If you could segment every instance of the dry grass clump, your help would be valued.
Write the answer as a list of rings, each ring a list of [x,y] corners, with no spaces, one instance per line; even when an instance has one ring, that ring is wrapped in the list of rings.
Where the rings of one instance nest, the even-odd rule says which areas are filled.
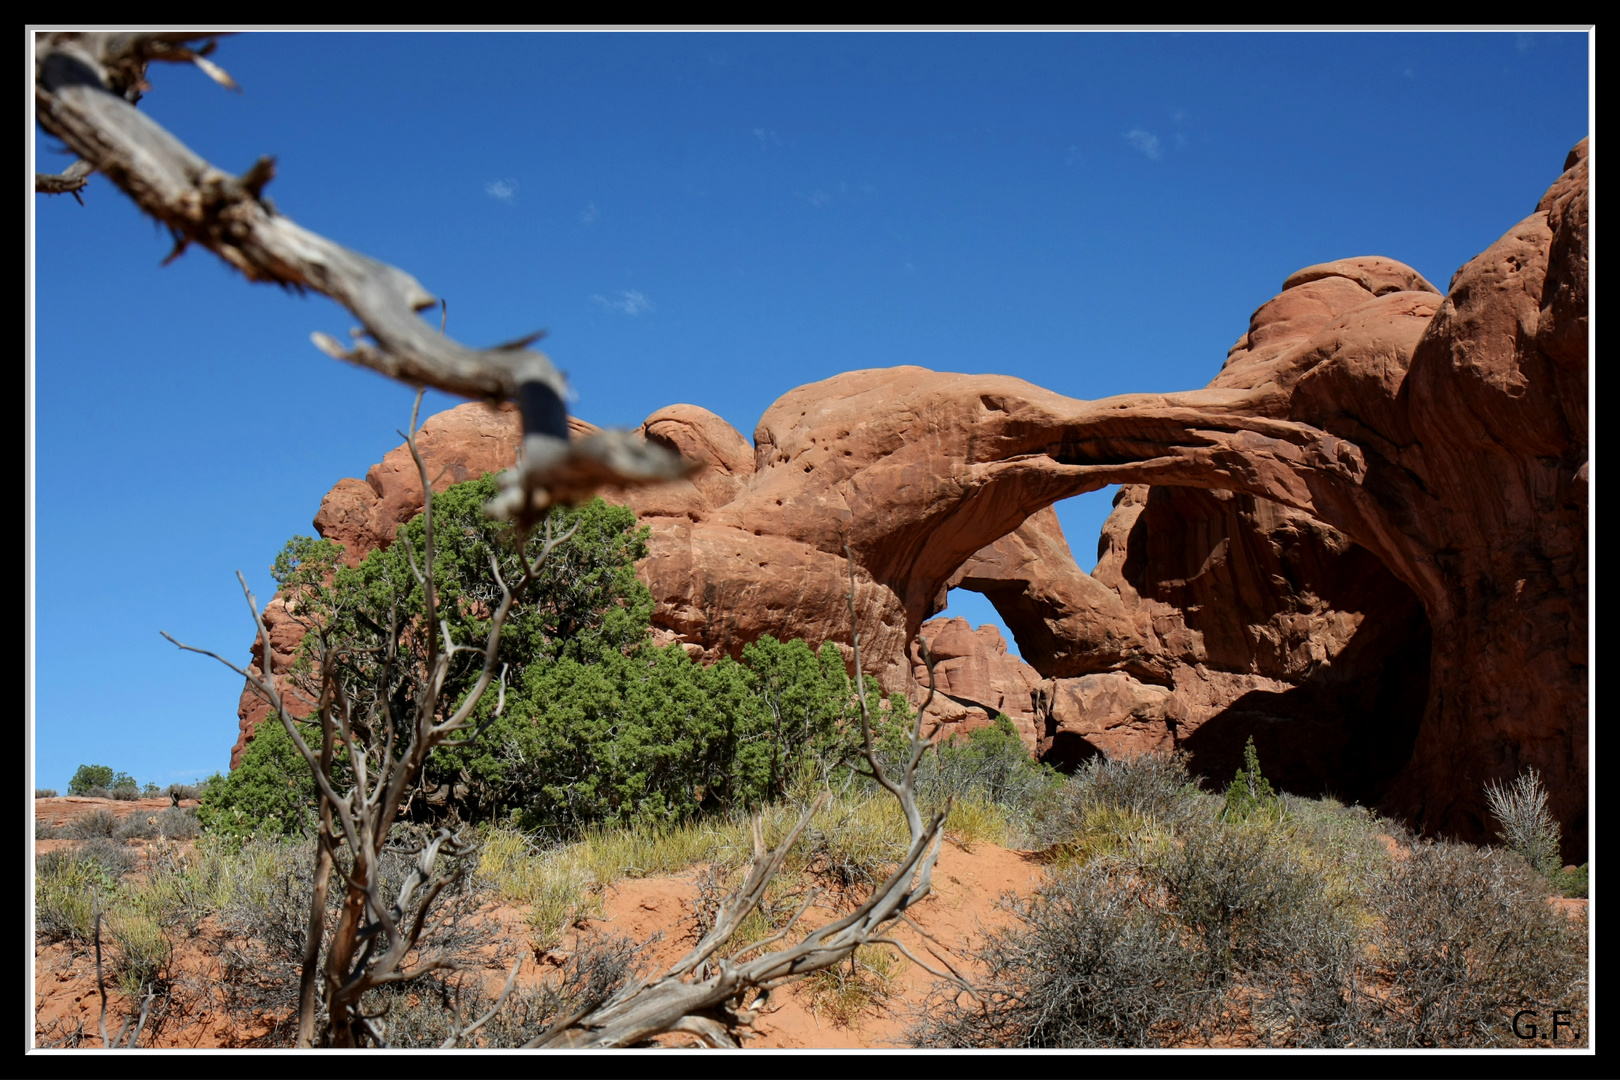
[[[861,1020],[870,1010],[883,1004],[896,992],[898,977],[907,962],[891,949],[880,945],[859,946],[846,962],[814,973],[805,979],[804,990],[810,1009],[841,1027],[859,1027]]]
[[[1016,828],[1009,815],[1001,805],[975,792],[952,802],[944,827],[947,836],[970,853],[978,843],[984,842],[1007,847]]]
[[[1157,821],[1171,827],[1194,816],[1213,814],[1214,798],[1201,795],[1196,782],[1187,772],[1185,755],[1141,755],[1134,758],[1114,760],[1099,755],[1088,760],[1035,811],[1029,830],[1037,848],[1053,850],[1095,829],[1093,823],[1099,810],[1112,811],[1130,821]]]

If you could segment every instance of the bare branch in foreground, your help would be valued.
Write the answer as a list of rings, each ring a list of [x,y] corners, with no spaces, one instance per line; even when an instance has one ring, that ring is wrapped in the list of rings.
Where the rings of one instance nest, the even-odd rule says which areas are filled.
[[[51,174],[35,173],[35,192],[46,194],[72,194],[82,207],[84,201],[78,193],[87,183],[93,166],[81,159],[75,161],[59,174]]]
[[[567,425],[565,380],[545,355],[526,347],[537,335],[485,350],[469,348],[434,331],[417,313],[440,304],[412,275],[315,234],[279,214],[262,192],[275,173],[273,158],[263,157],[240,177],[213,166],[136,107],[148,61],[193,62],[225,85],[236,85],[205,57],[211,46],[193,51],[183,43],[202,34],[46,33],[36,37],[35,98],[38,122],[169,229],[174,239],[173,259],[194,243],[213,251],[250,280],[321,292],[344,305],[361,321],[366,338],[346,347],[325,333],[312,334],[313,343],[331,356],[364,366],[415,387],[431,387],[473,399],[519,402],[526,435],[520,466],[503,480],[506,488],[493,510],[526,528],[552,503],[572,503],[602,484],[630,486],[688,476],[692,468],[677,455],[626,432],[603,432],[571,444]]]

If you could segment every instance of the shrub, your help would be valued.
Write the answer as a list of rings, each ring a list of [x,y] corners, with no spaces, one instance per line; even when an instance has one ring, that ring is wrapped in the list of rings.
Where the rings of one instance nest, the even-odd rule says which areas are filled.
[[[172,784],[162,792],[173,799],[186,800],[194,800],[199,798],[203,790],[203,785]]]
[[[170,840],[194,839],[199,833],[198,819],[194,810],[170,806],[156,815],[155,827],[158,834]]]
[[[114,833],[115,838],[120,840],[139,839],[148,839],[158,835],[155,825],[155,816],[137,812],[123,818]]]
[[[1498,836],[1507,848],[1521,856],[1537,872],[1550,879],[1560,868],[1561,829],[1547,809],[1547,794],[1536,769],[1530,768],[1519,775],[1510,787],[1491,781],[1485,789],[1489,809],[1499,824]]]
[[[1561,895],[1568,898],[1588,898],[1588,864],[1583,864],[1578,867],[1569,867],[1561,868],[1553,874],[1551,879],[1554,889]]]
[[[1013,826],[1026,826],[1037,806],[1050,799],[1062,780],[1055,770],[1033,759],[1009,717],[999,713],[992,725],[972,731],[968,736],[939,745],[919,763],[918,792],[922,802],[939,807],[949,798],[964,799],[971,798],[1000,807]]]
[[[35,874],[35,929],[48,941],[72,940],[91,941],[94,931],[94,919],[100,897],[115,889],[117,875],[108,873],[104,865],[96,860],[79,858],[74,851],[57,851],[36,857]]]
[[[98,864],[110,878],[118,878],[134,869],[138,862],[138,857],[123,844],[111,838],[95,837],[76,845],[71,855],[77,861]]]
[[[817,971],[805,980],[804,992],[813,1013],[824,1014],[838,1026],[857,1028],[863,1015],[884,1003],[896,991],[896,980],[905,963],[890,947],[872,945],[858,947],[847,962]]]
[[[1171,833],[1118,826],[1116,847],[1060,866],[1033,898],[1012,904],[1018,925],[990,934],[979,958],[987,975],[984,1007],[955,999],[956,987],[939,987],[930,1012],[908,1036],[919,1046],[1181,1046],[1222,1040],[1274,1046],[1471,1047],[1525,1045],[1511,1028],[1516,1010],[1567,1010],[1584,1040],[1587,929],[1547,905],[1541,879],[1516,854],[1417,841],[1403,859],[1374,854],[1378,830],[1392,827],[1357,809],[1289,798],[1289,815],[1259,814],[1235,821],[1196,815]],[[1143,821],[1112,805],[1090,805],[1091,816]]]
[[[1296,943],[1293,931],[1310,920],[1322,919],[1326,914],[1318,900],[1322,883],[1306,872],[1288,845],[1273,831],[1261,826],[1199,821],[1178,832],[1175,843],[1160,843],[1144,869],[1160,885],[1179,925],[1190,935],[1189,960],[1203,973],[1212,988],[1224,984],[1236,969],[1251,969],[1271,960],[1292,961]]]
[[[141,790],[131,781],[130,783],[118,785],[111,789],[110,795],[112,799],[123,801],[133,801],[141,798]]]
[[[1521,859],[1506,853],[1457,845],[1418,842],[1405,860],[1395,862],[1377,897],[1381,917],[1376,930],[1376,971],[1388,994],[1373,995],[1374,1015],[1363,1036],[1375,1046],[1523,1046],[1511,1027],[1511,1016],[1520,1009],[1535,1009],[1547,1016],[1554,1008],[1571,1010],[1584,1037],[1587,942],[1586,923],[1569,919],[1546,903],[1544,882]]]
[[[59,797],[56,789],[46,788],[36,788],[34,794],[34,799],[53,798]]]
[[[977,956],[983,968],[984,1004],[964,1000],[955,987],[937,989],[908,1037],[911,1044],[957,1048],[1058,1048],[1154,1046],[1183,1021],[1200,989],[1193,968],[1186,963],[1177,928],[1166,916],[1164,895],[1115,863],[1096,863],[1061,874],[1029,899],[1010,902],[1019,925],[990,932]]]
[[[515,988],[497,1014],[464,1044],[490,1048],[516,1048],[544,1032],[562,1016],[607,1000],[638,975],[641,945],[621,935],[588,937],[568,954],[556,976],[538,984]],[[368,1013],[385,1015],[379,1026],[389,1047],[404,1049],[436,1049],[444,1047],[459,1020],[462,1024],[489,1011],[494,1001],[478,972],[430,976],[401,987],[374,991],[365,999]]]
[[[1092,758],[1056,788],[1050,798],[1038,804],[1032,817],[1031,830],[1034,841],[1043,848],[1054,848],[1089,830],[1088,815],[1100,808],[1111,808],[1141,820],[1151,820],[1173,825],[1199,814],[1202,800],[1195,781],[1187,774],[1186,755],[1146,754],[1114,760],[1099,755]]]
[[[202,830],[240,839],[252,836],[300,835],[313,828],[314,780],[305,762],[280,722],[273,718],[258,727],[254,738],[248,745],[237,768],[219,782],[210,783],[197,810],[197,819]]]
[[[118,816],[108,809],[100,808],[77,816],[62,825],[62,835],[75,839],[87,839],[95,837],[111,837],[115,835],[120,825]]]

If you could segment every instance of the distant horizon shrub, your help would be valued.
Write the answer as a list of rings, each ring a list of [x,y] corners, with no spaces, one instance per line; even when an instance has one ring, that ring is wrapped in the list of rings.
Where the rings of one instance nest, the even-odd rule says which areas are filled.
[[[127,774],[116,772],[109,766],[102,765],[80,764],[69,783],[69,795],[87,796],[93,788],[111,790],[117,787],[134,784],[133,779]]]

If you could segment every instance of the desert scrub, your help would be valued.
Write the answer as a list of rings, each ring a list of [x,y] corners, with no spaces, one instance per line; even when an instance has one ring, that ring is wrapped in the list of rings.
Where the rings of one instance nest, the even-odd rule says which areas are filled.
[[[1376,997],[1363,1033],[1367,1044],[1381,1046],[1525,1046],[1511,1029],[1510,1016],[1519,1009],[1571,1009],[1582,1037],[1586,1030],[1587,930],[1585,920],[1572,920],[1546,903],[1545,881],[1521,858],[1509,852],[1425,841],[1414,844],[1407,859],[1394,862],[1376,897],[1382,918],[1372,939],[1373,984],[1387,987],[1387,993]]]
[[[909,848],[909,833],[903,816],[893,800],[884,795],[864,794],[831,799],[815,813],[785,863],[788,870],[800,869],[814,876],[827,885],[840,890],[870,889],[883,881]]]
[[[1064,780],[1054,769],[1033,759],[1009,718],[999,714],[992,725],[972,731],[968,736],[939,744],[918,763],[918,792],[922,804],[933,809],[942,808],[948,799],[961,803],[971,800],[994,808],[1005,825],[1005,837],[991,841],[1003,845],[1015,843],[1021,846],[1026,842],[1029,825],[1038,807],[1049,800]]]
[[[35,863],[35,930],[47,941],[71,940],[83,943],[93,941],[96,912],[101,910],[106,898],[116,894],[121,876],[134,866],[134,859],[111,841],[104,841],[110,848],[86,850],[87,845],[37,856]]]
[[[974,792],[952,801],[944,827],[947,836],[970,853],[978,843],[985,842],[1006,847],[1014,830],[1007,811],[1000,804]]]
[[[96,837],[114,837],[120,825],[119,817],[107,808],[99,808],[88,813],[79,815],[65,823],[61,828],[62,835],[75,839],[88,839]]]
[[[1060,866],[1071,864],[1084,865],[1098,858],[1126,859],[1168,833],[1155,819],[1112,804],[1082,804],[1078,809],[1078,818],[1070,821],[1064,830],[1068,838],[1045,847],[1042,855]]]
[[[908,1035],[914,1044],[954,1046],[1182,1046],[1212,1043],[1310,1047],[1481,1047],[1524,1045],[1510,1027],[1518,1009],[1567,1010],[1585,1032],[1587,929],[1547,905],[1544,880],[1513,852],[1418,841],[1400,858],[1392,857],[1379,834],[1405,832],[1359,808],[1289,796],[1265,813],[1191,815],[1173,828],[1107,805],[1083,804],[1047,885],[1028,900],[1011,902],[1016,925],[990,934],[978,958],[988,975],[983,1009],[941,985],[928,1015]]]
[[[490,1020],[471,1037],[449,1043],[457,1028],[490,1011],[497,996],[479,974],[460,971],[431,975],[405,986],[375,990],[365,998],[368,1014],[382,1016],[377,1027],[386,1047],[405,1049],[445,1049],[453,1045],[486,1048],[517,1048],[544,1032],[565,1015],[605,1001],[641,974],[637,944],[621,935],[584,940],[563,961],[561,969],[549,979],[516,988]]]
[[[1184,956],[1177,927],[1166,916],[1164,893],[1118,862],[1104,860],[1060,870],[1047,885],[1028,898],[1007,902],[1018,924],[989,932],[977,956],[985,975],[980,981],[982,1005],[950,984],[937,985],[908,1038],[912,1045],[957,1048],[1051,1048],[1136,1047],[1162,1044],[1194,1009],[1201,988]]]
[[[596,878],[579,845],[539,850],[525,833],[512,829],[491,829],[481,848],[478,872],[501,899],[530,907],[527,919],[535,949],[544,953],[560,945],[564,932],[582,918],[601,916],[603,883]]]
[[[1577,867],[1566,867],[1555,871],[1551,878],[1551,883],[1555,891],[1563,897],[1584,899],[1588,897],[1588,880],[1589,864],[1582,864]]]

